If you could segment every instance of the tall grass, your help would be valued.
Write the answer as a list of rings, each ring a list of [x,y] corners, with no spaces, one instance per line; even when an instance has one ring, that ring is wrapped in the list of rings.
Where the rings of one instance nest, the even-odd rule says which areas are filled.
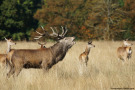
[[[23,69],[19,75],[19,76],[15,78],[11,77],[12,78],[6,78],[5,71],[2,69],[0,69],[0,90],[109,90],[112,88],[135,88],[135,62],[135,58],[134,54],[135,46],[132,47],[133,51],[132,57],[131,60],[127,60],[124,64],[123,66],[122,61],[118,61],[117,55],[116,52],[117,48],[122,45],[122,42],[104,41],[94,41],[93,43],[96,47],[91,49],[89,56],[89,58],[87,70],[84,74],[80,76],[78,71],[79,67],[79,62],[78,58],[80,54],[84,51],[87,44],[87,42],[77,42],[67,53],[63,61],[60,62],[55,65],[46,73],[44,73],[42,69]],[[23,48],[27,49],[28,48],[33,49],[40,48],[40,46],[35,42],[18,42],[16,46],[11,47],[17,49],[21,48],[23,49]],[[6,51],[6,43],[4,42],[0,42],[0,52],[3,53]],[[46,48],[54,44],[53,43],[46,44]]]

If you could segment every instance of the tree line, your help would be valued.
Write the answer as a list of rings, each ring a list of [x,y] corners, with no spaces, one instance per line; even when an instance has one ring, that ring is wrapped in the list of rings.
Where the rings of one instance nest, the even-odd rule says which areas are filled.
[[[40,26],[42,25],[47,31],[51,33],[50,27],[57,27],[58,30],[60,30],[61,26],[65,26],[69,29],[67,36],[74,36],[79,40],[86,40],[90,39],[101,40],[121,40],[126,39],[135,40],[135,0],[1,0],[0,3],[0,39],[3,40],[5,36],[6,37],[11,37],[15,40],[33,40],[36,34],[35,31],[43,32]]]

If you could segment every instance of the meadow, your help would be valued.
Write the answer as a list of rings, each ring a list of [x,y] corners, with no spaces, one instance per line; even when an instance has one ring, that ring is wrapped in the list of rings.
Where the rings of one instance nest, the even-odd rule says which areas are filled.
[[[46,73],[44,73],[42,69],[23,69],[19,75],[18,77],[12,78],[14,77],[8,78],[6,78],[6,72],[9,70],[5,69],[7,70],[1,68],[0,71],[0,90],[125,90],[126,88],[130,88],[130,90],[134,88],[135,88],[135,58],[134,54],[135,46],[135,42],[131,42],[134,44],[132,47],[133,52],[132,57],[129,61],[128,59],[123,65],[123,62],[118,60],[116,52],[117,48],[123,44],[123,42],[121,41],[93,41],[93,43],[96,47],[91,49],[89,56],[88,66],[86,72],[83,73],[83,75],[79,75],[79,62],[78,58],[81,53],[85,50],[87,43],[88,42],[78,41],[67,53],[64,59],[60,62],[55,65]],[[13,46],[12,47],[12,48],[17,49],[36,49],[41,47],[36,43],[38,42],[17,42],[17,44]],[[5,53],[7,46],[6,47],[6,42],[0,42],[0,53]],[[46,47],[48,47],[54,44],[55,43],[48,43],[47,42]],[[116,89],[113,88],[118,88]]]

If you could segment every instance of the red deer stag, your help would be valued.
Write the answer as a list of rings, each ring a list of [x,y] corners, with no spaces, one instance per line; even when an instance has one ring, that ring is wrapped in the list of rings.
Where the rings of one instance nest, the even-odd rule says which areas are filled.
[[[85,51],[84,52],[80,54],[79,58],[80,64],[80,73],[81,75],[83,71],[82,71],[84,67],[88,66],[87,65],[87,63],[89,59],[88,55],[89,55],[91,47],[92,48],[96,46],[92,44],[92,41],[89,41],[87,46],[86,47]]]
[[[11,45],[15,45],[17,43],[15,43],[10,39],[6,39],[5,37],[5,39],[7,43],[7,52],[6,53],[10,52],[11,48]],[[0,54],[0,60],[1,68],[2,66],[3,68],[6,63],[6,55],[8,54]]]
[[[12,54],[11,60],[8,56],[7,60],[9,65],[11,65],[11,67],[7,75],[9,78],[12,75],[18,76],[18,75],[22,69],[23,68],[28,64],[29,68],[42,68],[46,71],[48,71],[48,69],[49,69],[54,65],[60,61],[62,61],[65,56],[67,52],[75,43],[74,41],[75,37],[64,37],[67,31],[67,28],[63,28],[62,26],[62,33],[60,34],[56,33],[53,29],[51,26],[51,28],[53,32],[54,33],[50,34],[42,28],[45,32],[46,33],[42,34],[38,32],[41,35],[39,36],[35,37],[39,39],[43,36],[50,35],[48,36],[54,37],[59,39],[57,43],[50,47],[49,48],[34,50],[29,49],[25,50],[15,50],[9,53],[8,55]]]

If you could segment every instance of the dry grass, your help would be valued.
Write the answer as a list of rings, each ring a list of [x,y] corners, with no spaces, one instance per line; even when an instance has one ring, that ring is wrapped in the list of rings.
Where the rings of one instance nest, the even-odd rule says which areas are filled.
[[[89,53],[89,58],[87,70],[81,77],[78,72],[79,60],[78,61],[79,54],[83,52],[85,48],[87,43],[85,42],[77,42],[68,52],[66,56],[63,61],[60,62],[51,68],[48,73],[43,73],[43,69],[23,69],[19,75],[19,76],[15,78],[10,77],[12,78],[7,79],[4,73],[4,76],[2,72],[4,70],[0,69],[1,73],[0,74],[0,90],[109,90],[112,88],[135,88],[135,61],[134,51],[131,60],[127,61],[123,66],[122,61],[118,61],[116,54],[116,51],[117,47],[121,46],[122,42],[104,41],[95,41],[92,43],[96,45],[96,48],[92,48],[90,54]],[[18,42],[16,46],[13,46],[13,48],[29,48],[33,49],[41,47],[35,42]],[[4,42],[0,42],[0,47],[1,53],[4,53],[6,49],[6,43]],[[52,43],[47,44],[47,48],[48,47],[52,45]],[[131,49],[135,50],[135,46],[134,45]],[[135,42],[133,42],[134,44],[135,45]]]

